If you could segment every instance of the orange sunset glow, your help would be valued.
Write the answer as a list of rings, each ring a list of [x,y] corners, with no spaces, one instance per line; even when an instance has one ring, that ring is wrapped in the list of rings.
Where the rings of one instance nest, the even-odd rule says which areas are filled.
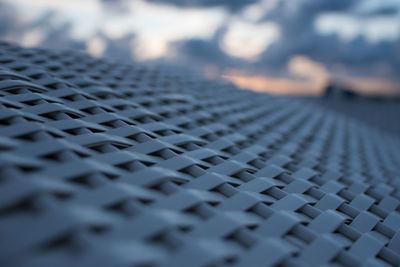
[[[223,78],[229,80],[237,86],[243,89],[247,89],[260,92],[266,92],[274,94],[291,95],[317,95],[321,94],[323,90],[323,86],[321,84],[317,84],[312,81],[294,80],[281,78],[261,76],[250,76],[231,74],[222,75]]]
[[[340,75],[329,73],[322,63],[316,62],[304,56],[295,56],[288,63],[287,71],[292,77],[289,78],[264,75],[254,75],[248,74],[244,71],[237,69],[232,69],[221,75],[221,77],[233,83],[240,88],[261,92],[266,92],[274,94],[289,95],[312,95],[317,96],[323,94],[327,86],[330,82],[341,85],[351,91],[367,96],[380,96],[387,97],[400,95],[400,82],[392,80],[372,77],[361,77],[346,75]]]
[[[232,71],[227,74],[221,75],[221,77],[233,83],[240,88],[260,92],[265,92],[273,94],[286,95],[322,95],[330,80],[306,80],[282,78],[263,76],[256,76],[241,74],[240,71]],[[337,81],[345,86],[350,90],[366,96],[381,96],[385,97],[396,96],[400,96],[400,82],[392,81],[376,78],[352,77],[347,77]]]

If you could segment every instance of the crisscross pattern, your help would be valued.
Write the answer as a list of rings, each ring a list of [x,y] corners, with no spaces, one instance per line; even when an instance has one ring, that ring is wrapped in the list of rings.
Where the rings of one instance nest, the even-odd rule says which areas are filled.
[[[0,262],[2,266],[280,266],[400,266],[400,151],[400,141],[395,131],[387,131],[345,113],[322,106],[319,100],[274,96],[241,90],[222,82],[205,80],[173,68],[126,64],[108,60],[91,58],[83,54],[35,49],[24,49],[4,43],[0,43]],[[400,109],[395,104],[389,112]]]

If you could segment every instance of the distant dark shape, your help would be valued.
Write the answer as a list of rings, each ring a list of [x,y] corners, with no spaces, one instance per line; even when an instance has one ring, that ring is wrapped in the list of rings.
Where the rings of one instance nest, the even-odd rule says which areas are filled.
[[[342,99],[351,100],[360,97],[360,95],[345,86],[344,84],[340,83],[331,82],[326,86],[324,94],[324,98],[333,99]]]
[[[228,0],[230,1],[222,0],[203,0],[205,1],[197,0],[188,0],[190,1],[182,0],[147,0],[148,2],[165,3],[172,4],[181,7],[211,7],[222,6],[228,9],[233,12],[239,11],[241,9],[250,4],[252,4],[258,2],[257,0]],[[111,1],[107,0],[105,1],[109,2]]]

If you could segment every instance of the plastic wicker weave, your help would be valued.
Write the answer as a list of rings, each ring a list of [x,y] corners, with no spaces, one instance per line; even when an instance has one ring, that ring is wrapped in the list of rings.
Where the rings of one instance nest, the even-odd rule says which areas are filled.
[[[321,106],[318,100],[278,97],[241,90],[227,84],[202,80],[184,73],[160,67],[151,69],[138,65],[121,64],[74,53],[21,48],[1,43],[0,52],[0,266],[293,266],[400,266],[400,168],[400,141],[398,136]]]

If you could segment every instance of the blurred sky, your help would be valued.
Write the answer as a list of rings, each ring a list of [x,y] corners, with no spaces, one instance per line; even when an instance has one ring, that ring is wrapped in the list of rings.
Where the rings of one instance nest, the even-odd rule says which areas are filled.
[[[95,56],[113,57],[122,60],[132,59],[136,61],[159,62],[188,66],[205,73],[208,77],[223,77],[242,87],[277,93],[317,94],[331,81],[337,81],[365,93],[391,94],[400,92],[400,0],[186,0],[0,0],[0,39],[14,42],[26,47],[39,46],[49,48],[84,50]]]

